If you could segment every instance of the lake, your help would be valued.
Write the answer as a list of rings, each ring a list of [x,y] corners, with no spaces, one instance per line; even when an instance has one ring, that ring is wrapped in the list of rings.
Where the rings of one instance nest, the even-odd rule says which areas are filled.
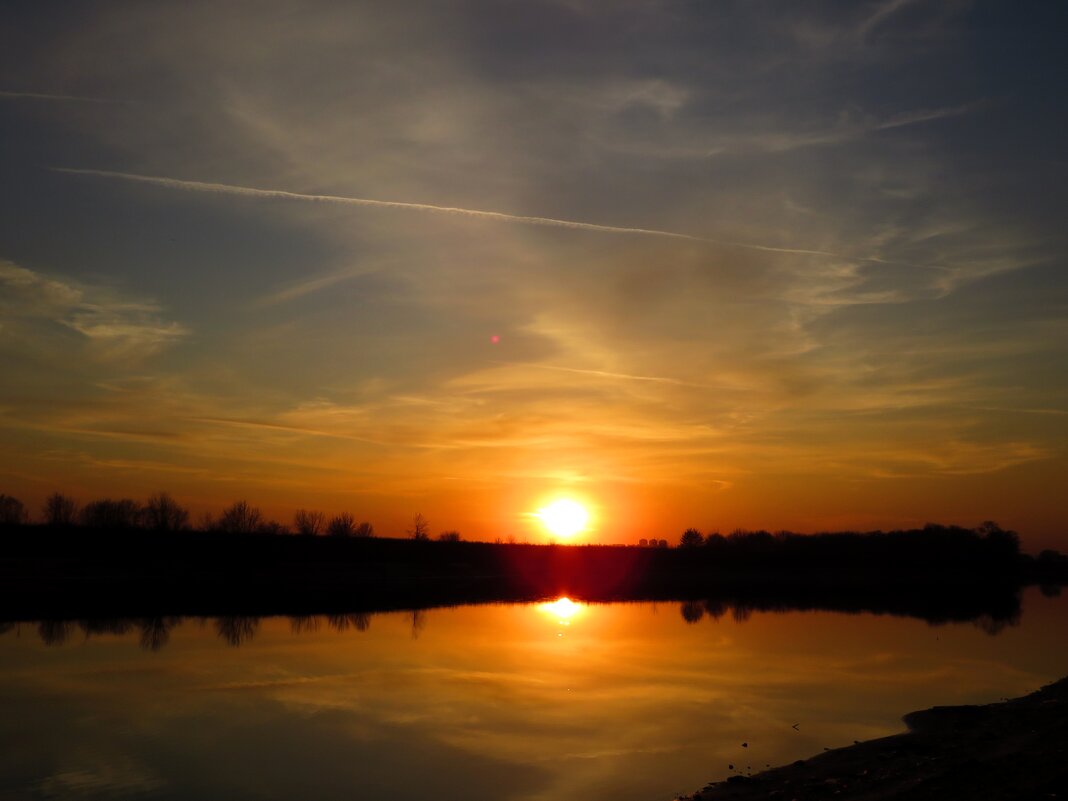
[[[533,605],[490,605],[331,617],[205,618],[5,624],[0,639],[0,798],[321,799],[592,801],[664,801],[735,773],[745,773],[902,730],[903,713],[939,704],[984,703],[1027,693],[1068,673],[1068,601],[1025,589],[1020,619],[1009,625],[988,620],[935,625],[913,618],[827,612],[753,612],[691,602],[584,604],[563,600]]]

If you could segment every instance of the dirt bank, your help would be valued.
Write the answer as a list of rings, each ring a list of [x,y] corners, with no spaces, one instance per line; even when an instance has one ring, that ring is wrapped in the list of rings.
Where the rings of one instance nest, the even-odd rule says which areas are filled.
[[[704,801],[768,799],[774,801],[833,799],[840,801],[882,801],[886,799],[906,799],[910,801],[951,801],[958,798],[973,801],[1049,799],[1068,798],[1068,676],[1025,697],[983,706],[936,707],[904,716],[908,732],[831,751],[747,778],[738,776],[724,782],[711,784],[688,799]]]

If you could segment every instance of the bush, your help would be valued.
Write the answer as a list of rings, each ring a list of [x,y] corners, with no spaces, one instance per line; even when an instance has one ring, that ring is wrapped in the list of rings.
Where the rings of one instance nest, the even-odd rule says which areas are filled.
[[[462,540],[460,533],[457,531],[447,531],[439,533],[438,540],[444,542],[458,542]]]

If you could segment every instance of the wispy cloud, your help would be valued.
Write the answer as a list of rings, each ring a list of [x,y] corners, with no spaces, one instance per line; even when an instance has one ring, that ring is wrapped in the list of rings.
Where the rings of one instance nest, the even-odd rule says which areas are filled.
[[[0,284],[6,288],[6,298],[0,301],[0,321],[9,324],[37,319],[57,323],[81,334],[92,347],[97,355],[109,359],[134,359],[146,356],[186,336],[190,332],[183,324],[161,319],[161,307],[153,302],[133,301],[118,297],[110,290],[49,277],[7,261],[0,261]]]

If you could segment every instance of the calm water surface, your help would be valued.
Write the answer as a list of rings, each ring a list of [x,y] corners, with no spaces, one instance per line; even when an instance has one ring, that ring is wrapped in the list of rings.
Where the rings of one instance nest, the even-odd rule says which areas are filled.
[[[1026,693],[1068,672],[1068,601],[1027,590],[1020,624],[1002,629],[969,623],[933,626],[915,619],[811,612],[712,615],[698,605],[653,604],[486,606],[338,618],[190,619],[143,626],[87,624],[16,624],[0,635],[0,798],[321,799],[481,799],[665,801],[715,780],[901,730],[901,714],[937,704],[982,703]]]

